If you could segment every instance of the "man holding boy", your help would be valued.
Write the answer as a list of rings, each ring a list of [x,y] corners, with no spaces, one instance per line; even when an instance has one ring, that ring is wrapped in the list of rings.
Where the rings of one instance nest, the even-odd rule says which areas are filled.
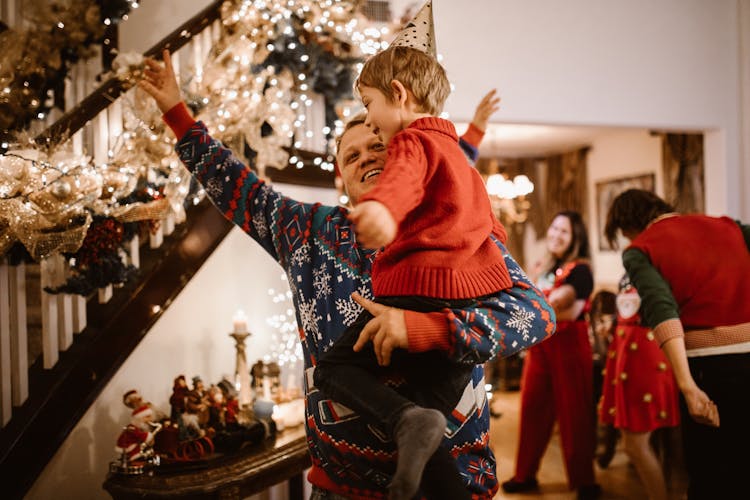
[[[390,47],[367,60],[355,84],[367,113],[366,122],[387,144],[387,159],[377,185],[364,194],[350,214],[359,243],[370,249],[380,249],[372,267],[372,285],[376,303],[411,311],[430,312],[471,307],[490,295],[515,304],[512,313],[533,316],[540,303],[517,293],[510,278],[501,247],[506,241],[505,230],[493,214],[481,176],[467,163],[452,122],[438,117],[450,92],[450,82],[434,51],[431,2],[426,3],[406,30],[400,33]],[[422,483],[441,478],[440,493],[427,498],[470,499],[449,451],[441,445],[446,430],[460,424],[454,410],[465,393],[473,372],[473,363],[448,356],[438,346],[442,336],[424,338],[413,330],[406,339],[366,329],[372,315],[365,311],[318,361],[314,383],[329,398],[352,409],[383,431],[398,447],[397,469],[389,488],[389,499],[411,500]],[[411,389],[409,397],[381,382],[382,367],[389,364],[393,353],[393,361]],[[341,170],[352,168],[345,155]],[[514,328],[509,316],[505,323],[508,329]]]
[[[252,170],[239,162],[220,142],[210,137],[204,125],[194,120],[182,102],[168,52],[164,53],[165,67],[150,60],[146,80],[140,84],[156,101],[178,139],[177,150],[184,164],[203,185],[212,181],[211,200],[223,214],[257,241],[285,269],[292,290],[305,366],[306,427],[313,465],[308,478],[314,486],[313,499],[383,498],[395,468],[396,449],[393,442],[354,413],[322,395],[313,382],[313,373],[319,359],[352,322],[351,308],[364,307],[376,317],[368,325],[407,337],[416,334],[433,342],[424,348],[442,350],[453,359],[475,364],[467,389],[455,410],[461,421],[449,430],[445,445],[456,459],[458,469],[474,498],[491,499],[497,490],[494,456],[489,446],[489,416],[481,364],[496,355],[506,356],[539,342],[554,331],[554,317],[550,316],[543,296],[535,289],[501,243],[497,242],[514,289],[524,301],[536,302],[538,309],[520,318],[508,294],[487,296],[469,308],[420,313],[389,308],[362,298],[371,296],[370,272],[375,252],[364,249],[356,241],[347,208],[301,203],[281,195],[259,179]],[[376,184],[385,160],[385,143],[361,122],[349,124],[340,141],[337,162],[354,161],[353,169],[342,169],[345,188],[353,205]],[[507,324],[510,317],[526,325],[522,330]],[[402,379],[393,371],[388,378],[397,385]],[[471,133],[481,137],[476,128]]]

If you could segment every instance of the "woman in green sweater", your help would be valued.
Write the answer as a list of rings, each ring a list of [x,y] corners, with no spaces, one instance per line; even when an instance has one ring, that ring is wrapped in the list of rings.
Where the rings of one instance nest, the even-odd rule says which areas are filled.
[[[689,498],[734,498],[746,488],[744,475],[749,470],[750,426],[746,425],[750,410],[750,227],[727,217],[676,214],[672,207],[653,193],[633,189],[620,194],[613,202],[608,214],[605,234],[613,244],[619,231],[632,242],[623,253],[624,266],[641,299],[640,311],[644,323],[650,327],[670,363],[683,398],[682,404],[684,443],[689,479]]]

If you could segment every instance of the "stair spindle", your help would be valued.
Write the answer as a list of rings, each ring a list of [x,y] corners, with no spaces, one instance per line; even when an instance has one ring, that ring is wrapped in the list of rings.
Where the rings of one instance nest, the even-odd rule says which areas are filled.
[[[162,245],[163,241],[164,233],[164,224],[160,221],[156,230],[149,231],[149,244],[150,248],[154,249],[158,248]]]
[[[59,293],[57,297],[58,327],[58,346],[61,351],[65,351],[72,345],[74,329],[73,324],[73,296],[69,294]],[[56,287],[62,285],[65,281],[68,267],[64,257],[60,253],[51,258],[54,259],[56,283]]]
[[[21,263],[9,268],[10,309],[9,313],[10,329],[12,401],[13,406],[19,406],[25,402],[29,395],[28,368],[28,336],[26,290],[26,264]]]
[[[9,296],[10,298],[9,281],[9,267],[5,261],[0,264],[0,374],[1,378],[0,383],[0,422],[4,425],[9,421],[12,415],[11,363],[11,356],[10,311]]]
[[[140,266],[140,255],[139,251],[140,247],[140,239],[137,234],[127,243],[129,254],[129,263],[138,269]]]
[[[164,228],[164,235],[166,236],[170,235],[174,232],[175,226],[175,218],[174,213],[170,211],[162,221]]]
[[[40,262],[40,286],[42,318],[42,344],[43,366],[46,369],[51,369],[57,362],[59,358],[59,338],[58,305],[56,296],[48,293],[44,289],[50,286],[54,286],[55,281],[54,277],[55,269],[54,259],[46,258]]]
[[[75,334],[83,332],[87,324],[87,302],[85,297],[78,295],[73,295],[73,329]]]

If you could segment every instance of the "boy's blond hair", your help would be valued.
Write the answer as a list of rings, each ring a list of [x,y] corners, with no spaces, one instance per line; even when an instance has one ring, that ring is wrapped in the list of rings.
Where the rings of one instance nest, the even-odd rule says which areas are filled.
[[[408,47],[396,46],[379,53],[368,59],[355,83],[355,87],[358,91],[362,85],[380,90],[392,103],[393,99],[392,88],[390,84],[392,80],[399,80],[413,95],[418,107],[417,111],[434,115],[439,115],[450,92],[450,85],[444,69],[433,57],[421,51]]]

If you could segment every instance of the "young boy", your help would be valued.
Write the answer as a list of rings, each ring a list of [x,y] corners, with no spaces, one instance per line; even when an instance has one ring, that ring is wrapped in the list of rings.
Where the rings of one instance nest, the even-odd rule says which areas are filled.
[[[444,70],[435,58],[419,49],[400,45],[397,40],[392,47],[368,59],[355,85],[367,110],[366,122],[387,144],[387,160],[376,187],[369,191],[351,213],[359,243],[369,248],[385,247],[373,263],[372,280],[376,302],[412,311],[428,312],[470,303],[511,286],[511,279],[494,239],[504,242],[507,234],[493,215],[482,178],[468,163],[459,146],[453,123],[437,117],[451,89]],[[455,477],[443,498],[469,498],[448,452],[438,447],[446,430],[446,415],[452,414],[466,387],[473,365],[450,362],[443,352],[421,350],[418,336],[387,336],[365,326],[373,316],[365,311],[320,360],[314,375],[316,387],[335,400],[382,425],[398,446],[397,470],[389,487],[390,498],[412,498],[418,488],[425,465],[442,468],[446,477]],[[408,385],[413,391],[408,399],[380,382],[378,378],[379,367],[390,364],[392,354],[394,363],[407,374]],[[341,168],[347,169],[346,153]],[[411,351],[407,356],[396,346]],[[429,39],[424,47],[434,46]]]

